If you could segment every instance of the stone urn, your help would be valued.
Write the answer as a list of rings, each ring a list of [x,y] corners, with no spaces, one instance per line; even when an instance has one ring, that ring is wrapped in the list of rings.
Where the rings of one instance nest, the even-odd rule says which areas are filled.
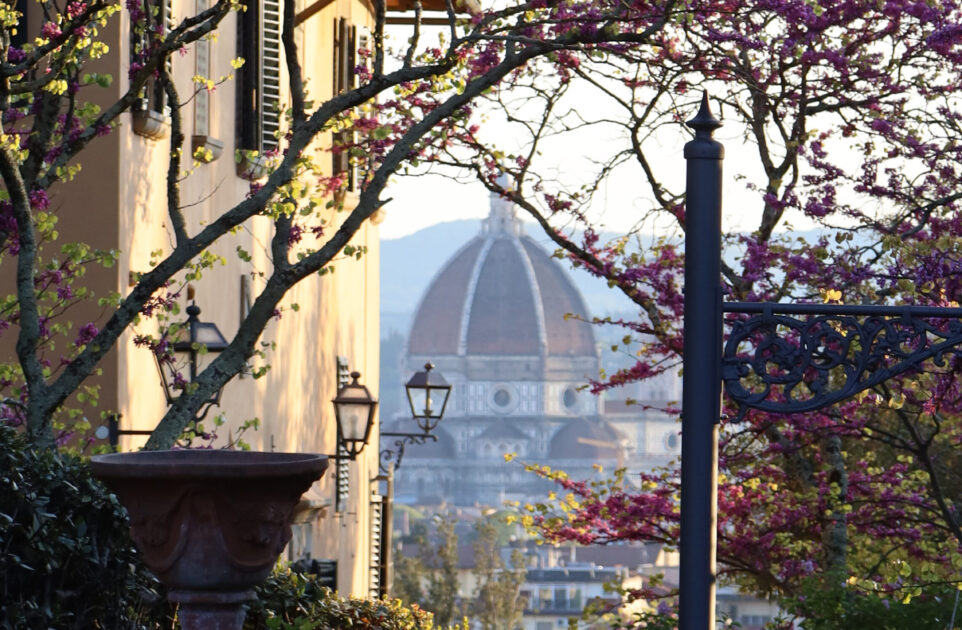
[[[168,599],[180,605],[178,616],[183,630],[241,630],[245,613],[244,603],[254,598],[253,587],[265,580],[292,534],[290,524],[301,496],[323,473],[329,463],[324,455],[213,450],[136,451],[92,457],[91,472],[115,493],[130,515],[132,537],[150,570],[170,589]]]

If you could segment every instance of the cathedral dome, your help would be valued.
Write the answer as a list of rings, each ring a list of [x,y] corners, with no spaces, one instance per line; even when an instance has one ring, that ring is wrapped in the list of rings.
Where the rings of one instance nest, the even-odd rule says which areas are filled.
[[[483,225],[481,233],[458,251],[440,270],[425,293],[415,315],[408,343],[408,354],[429,356],[450,355],[581,356],[597,356],[592,326],[575,318],[565,318],[568,313],[586,317],[588,313],[581,295],[563,268],[530,237],[521,234],[521,226],[512,204],[492,195],[491,213]]]

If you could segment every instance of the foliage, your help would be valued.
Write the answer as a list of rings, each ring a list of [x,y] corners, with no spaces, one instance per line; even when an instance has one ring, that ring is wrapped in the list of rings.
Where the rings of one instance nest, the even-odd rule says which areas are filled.
[[[608,625],[613,630],[617,630],[621,628],[638,628],[646,630],[677,630],[678,626],[677,612],[670,610],[667,606],[656,610],[647,609],[630,615],[630,619],[625,620],[621,619]]]
[[[476,538],[473,544],[475,561],[475,573],[477,581],[472,608],[473,615],[477,620],[483,630],[516,630],[521,624],[521,620],[524,609],[524,602],[520,595],[520,588],[525,579],[525,569],[522,555],[519,549],[512,550],[510,565],[503,560],[501,547],[498,543],[498,533],[495,524],[489,519],[479,519],[475,524]]]
[[[459,592],[458,557],[458,538],[455,532],[453,519],[441,517],[437,523],[437,533],[440,539],[437,551],[437,569],[429,579],[427,587],[427,599],[433,605],[429,608],[434,614],[438,626],[447,627],[464,616],[460,609]]]
[[[458,553],[458,537],[455,532],[453,519],[439,514],[433,519],[434,529],[430,531],[424,519],[413,524],[411,535],[406,539],[418,549],[417,556],[408,556],[395,552],[393,577],[392,594],[407,603],[413,604],[433,613],[436,623],[443,628],[463,617],[462,603],[459,598]]]
[[[678,16],[674,0],[663,0],[627,9],[620,2],[600,5],[588,0],[561,4],[530,0],[459,17],[451,11],[449,29],[435,41],[427,41],[418,9],[406,44],[395,54],[385,43],[385,10],[372,10],[373,36],[342,92],[312,101],[321,92],[302,73],[294,2],[283,3],[283,122],[277,149],[258,153],[237,151],[237,161],[255,163],[247,196],[218,204],[212,216],[201,221],[181,197],[181,185],[200,172],[205,155],[190,156],[186,116],[195,92],[212,89],[230,77],[195,77],[192,93],[179,94],[168,60],[197,41],[215,38],[217,31],[246,4],[238,0],[218,0],[197,14],[178,15],[169,28],[160,22],[159,6],[147,0],[80,0],[64,3],[40,1],[40,25],[25,25],[14,4],[0,10],[0,116],[5,130],[0,141],[0,255],[6,268],[16,268],[15,291],[0,298],[0,333],[16,345],[16,360],[0,366],[0,394],[20,404],[1,409],[7,421],[24,425],[34,443],[53,449],[62,430],[73,430],[68,420],[82,418],[84,384],[125,334],[136,326],[136,342],[168,364],[172,320],[185,285],[215,277],[224,260],[219,251],[234,251],[258,281],[250,308],[226,348],[188,384],[181,373],[182,393],[164,415],[147,444],[150,449],[171,447],[214,393],[272,346],[260,338],[268,324],[283,313],[285,296],[297,284],[331,272],[333,261],[364,256],[364,247],[350,243],[362,225],[389,201],[382,196],[391,176],[449,142],[453,126],[470,118],[473,102],[538,58],[569,60],[584,53],[648,44],[668,19]],[[153,252],[148,263],[131,276],[129,292],[94,295],[85,270],[116,265],[126,253],[98,251],[57,230],[59,215],[84,211],[81,203],[50,204],[54,190],[69,188],[99,137],[116,132],[120,122],[152,89],[162,92],[170,113],[170,148],[164,190],[168,245]],[[135,43],[125,82],[93,71],[90,64],[110,53],[107,33],[133,32]],[[231,240],[256,222],[271,230],[254,245],[264,250],[261,258]],[[327,151],[348,167],[332,173]],[[91,321],[72,321],[80,312],[95,313]],[[122,15],[128,18],[130,29],[117,28]],[[357,194],[345,205],[350,185]]]
[[[805,630],[846,630],[852,628],[877,628],[883,630],[900,630],[906,628],[922,630],[941,630],[958,627],[962,614],[958,609],[960,591],[952,585],[933,585],[926,589],[906,589],[901,593],[875,592],[853,588],[854,580],[847,582],[845,576],[836,573],[810,577],[803,581],[797,596],[784,604],[800,618],[799,626]],[[826,582],[835,582],[834,587],[826,588]]]
[[[391,594],[407,604],[416,604],[427,609],[423,583],[425,574],[424,564],[418,556],[410,556],[400,553],[401,548],[396,546],[393,561],[393,580],[391,586]]]
[[[320,585],[316,576],[296,572],[286,568],[275,571],[266,582],[256,589],[258,599],[249,606],[244,628],[252,630],[271,629],[300,630],[352,628],[358,630],[432,630],[435,626],[433,616],[415,605],[406,608],[397,598],[389,601],[340,597]],[[451,630],[461,630],[461,625],[453,625]]]
[[[502,539],[500,530],[504,523],[503,517],[495,514],[476,520],[471,543],[474,561],[472,572],[475,584],[475,591],[470,602],[461,601],[459,590],[461,579],[458,573],[458,554],[459,540],[453,519],[438,515],[433,519],[434,529],[429,529],[426,522],[416,522],[406,541],[418,550],[416,555],[406,556],[400,553],[395,554],[395,567],[392,593],[406,602],[433,612],[435,621],[442,627],[451,624],[466,614],[487,630],[514,630],[520,623],[524,602],[520,596],[520,589],[526,574],[520,549],[512,549],[509,564],[504,561],[503,554],[507,541]]]
[[[161,586],[142,564],[129,537],[128,517],[113,495],[91,476],[85,464],[75,457],[30,447],[26,439],[12,428],[0,424],[0,618],[2,627],[32,630],[39,628],[91,628],[93,619],[106,629],[172,628],[172,618]]]
[[[453,517],[438,515],[433,518],[433,531],[429,529],[425,520],[416,521],[413,525],[411,534],[406,540],[417,548],[418,555],[408,556],[399,553],[399,546],[394,556],[394,580],[392,586],[392,594],[408,604],[414,604],[423,609],[433,613],[435,622],[441,627],[449,626],[464,617],[463,603],[459,597],[458,552],[459,539],[455,531],[455,522]]]

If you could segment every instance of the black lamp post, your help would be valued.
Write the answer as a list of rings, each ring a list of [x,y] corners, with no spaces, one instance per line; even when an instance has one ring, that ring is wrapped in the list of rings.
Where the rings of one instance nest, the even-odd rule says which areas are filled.
[[[715,609],[717,489],[717,443],[721,388],[738,408],[737,421],[752,408],[773,413],[802,413],[840,402],[930,360],[941,361],[947,353],[962,357],[962,308],[903,306],[723,302],[720,270],[722,145],[711,137],[720,124],[709,111],[707,92],[697,116],[688,123],[696,137],[684,147],[687,169],[684,348],[680,521],[679,630],[715,630]],[[722,350],[723,312],[748,315],[731,323],[731,333]]]
[[[351,373],[352,381],[339,389],[336,396],[333,400],[337,431],[337,457],[344,457],[353,460],[361,453],[368,442],[373,425],[377,402],[371,395],[367,387],[359,383],[360,373],[355,371]]]

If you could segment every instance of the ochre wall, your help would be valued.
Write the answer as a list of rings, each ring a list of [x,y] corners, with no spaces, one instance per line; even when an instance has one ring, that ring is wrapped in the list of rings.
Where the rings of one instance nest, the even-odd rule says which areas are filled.
[[[345,356],[376,398],[378,394],[379,326],[378,227],[365,222],[353,243],[369,248],[363,259],[337,260],[334,273],[306,279],[283,300],[283,316],[269,325],[261,340],[277,344],[265,359],[272,367],[264,378],[235,378],[224,389],[221,407],[208,415],[223,412],[228,424],[219,430],[222,443],[245,419],[260,418],[261,427],[242,436],[256,450],[334,453],[335,427],[331,400],[336,394],[336,356]],[[61,214],[61,235],[122,251],[118,266],[90,274],[89,281],[99,293],[130,291],[129,274],[149,269],[152,252],[170,253],[174,237],[167,220],[165,187],[169,139],[153,140],[132,133],[130,114],[123,116],[121,128],[98,142],[85,154],[83,174],[58,196],[70,210]],[[377,475],[377,428],[371,443],[351,467],[350,504],[340,515],[330,508],[314,529],[313,557],[339,559],[338,586],[342,594],[367,595],[369,585],[371,480]],[[236,176],[234,112],[236,80],[218,86],[210,97],[210,135],[226,144],[219,160],[198,166],[181,184],[181,201],[191,234],[245,197],[250,183]],[[211,249],[226,261],[193,284],[202,320],[214,322],[229,340],[240,323],[241,277],[255,271],[270,273],[270,221],[258,217]],[[156,321],[146,319],[126,333],[105,365],[101,408],[120,412],[124,429],[151,429],[167,409],[151,352],[134,346],[133,337],[138,331],[157,333]],[[360,3],[337,0],[300,26],[301,61],[312,98],[331,95],[333,22],[339,16],[349,17],[355,24],[369,24],[370,16]],[[110,22],[108,41],[112,52],[105,62],[114,78],[114,96],[126,89],[130,42],[126,13]],[[210,49],[212,78],[231,73],[230,61],[236,56],[236,15],[227,17]],[[173,59],[173,71],[182,101],[191,93],[196,53],[193,46]],[[313,488],[312,495],[333,503],[333,460],[328,474]],[[184,107],[185,168],[191,168],[189,140],[193,132],[193,104]],[[175,0],[175,18],[194,12],[194,0]],[[121,450],[136,450],[145,439],[127,436],[121,441]],[[244,262],[235,254],[239,245],[252,254],[253,263]],[[330,211],[329,235],[344,215]],[[256,273],[251,282],[254,297],[264,285]],[[322,154],[318,161],[329,166],[330,155]],[[186,295],[181,295],[180,306],[186,306]]]

